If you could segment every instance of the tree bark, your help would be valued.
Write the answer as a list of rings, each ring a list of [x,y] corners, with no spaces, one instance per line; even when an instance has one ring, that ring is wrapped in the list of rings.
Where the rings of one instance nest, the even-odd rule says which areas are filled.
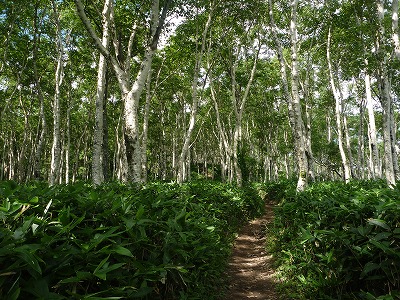
[[[342,161],[342,167],[344,174],[343,179],[347,184],[350,180],[351,176],[351,172],[348,160],[346,153],[344,149],[343,133],[342,124],[342,101],[340,93],[336,87],[334,79],[330,54],[331,31],[330,27],[329,29],[327,45],[327,60],[329,72],[331,88],[335,99],[335,111],[337,128],[338,142],[339,149]]]
[[[55,0],[52,1],[54,15],[56,24],[57,53],[57,64],[55,76],[55,93],[53,103],[53,139],[51,155],[51,164],[50,169],[49,184],[52,185],[56,184],[58,182],[60,175],[61,144],[60,137],[60,116],[61,112],[60,107],[60,101],[61,93],[60,88],[64,77],[63,70],[63,53],[64,53],[62,37],[61,28],[57,6]]]
[[[299,172],[299,177],[297,185],[297,191],[302,191],[306,188],[308,180],[308,165],[306,153],[306,141],[304,121],[303,122],[298,83],[298,77],[297,46],[297,12],[298,0],[293,0],[291,4],[291,21],[290,28],[291,50],[292,63],[291,74],[291,81],[292,103],[294,115],[295,131],[294,137],[295,141]]]
[[[124,104],[123,114],[124,120],[124,137],[127,161],[128,163],[128,180],[135,182],[141,182],[141,146],[139,132],[139,118],[138,114],[139,102],[152,63],[152,59],[157,47],[161,31],[164,25],[167,11],[171,0],[167,0],[164,4],[163,10],[160,17],[159,10],[159,0],[152,0],[151,23],[151,36],[149,42],[146,47],[145,54],[138,73],[133,81],[130,80],[131,76],[129,67],[132,54],[133,39],[135,27],[133,23],[133,27],[129,45],[128,46],[125,64],[122,67],[117,57],[111,54],[103,45],[99,37],[98,37],[85,13],[81,0],[75,0],[75,2],[78,14],[87,30],[89,34],[93,39],[97,48],[104,56],[110,60],[119,84]],[[110,23],[113,23],[114,17],[113,9],[111,6]],[[119,44],[114,38],[114,45]]]
[[[392,38],[394,46],[394,50],[396,59],[400,59],[400,48],[398,24],[398,13],[399,9],[398,0],[393,0],[392,3]]]
[[[387,60],[382,46],[384,35],[384,27],[383,23],[384,13],[384,1],[382,0],[377,1],[377,11],[379,26],[376,42],[376,54],[379,62],[378,69],[378,85],[382,103],[383,113],[383,128],[385,172],[385,176],[389,187],[393,188],[395,184],[395,179],[394,159],[398,158],[393,157],[392,144],[393,138],[392,125],[391,123],[393,119],[392,100],[390,93],[390,88],[387,67]]]
[[[188,179],[189,172],[187,164],[191,139],[194,128],[196,122],[198,105],[199,100],[198,97],[198,82],[201,65],[206,46],[206,40],[209,28],[211,24],[213,11],[211,7],[204,29],[202,33],[202,39],[199,53],[197,53],[196,59],[193,79],[192,84],[192,102],[189,123],[189,125],[186,131],[182,148],[181,152],[178,159],[177,165],[178,169],[177,174],[177,182],[182,183]]]
[[[288,107],[288,115],[294,141],[294,150],[297,162],[298,174],[297,191],[303,191],[306,187],[308,183],[308,166],[306,152],[306,136],[304,122],[302,116],[299,91],[298,86],[297,44],[297,26],[296,22],[297,18],[297,12],[298,0],[293,0],[291,3],[291,18],[290,29],[291,51],[292,60],[291,69],[291,92],[289,89],[289,81],[286,69],[286,65],[283,54],[282,44],[278,37],[277,30],[273,15],[273,7],[272,0],[269,0],[269,11],[271,27],[273,36],[277,49],[278,61],[279,59],[281,70],[281,77],[284,93]]]
[[[104,131],[104,102],[107,65],[106,57],[101,52],[99,55],[98,69],[97,88],[95,108],[95,123],[93,143],[92,173],[92,177],[94,185],[101,185],[104,181]],[[102,37],[102,46],[107,49],[109,45],[109,38],[110,18],[112,6],[112,0],[105,0],[102,15],[103,32]]]
[[[370,167],[372,175],[372,178],[381,178],[382,174],[381,176],[379,165],[379,156],[377,142],[377,135],[376,131],[375,118],[373,104],[371,89],[370,76],[365,69],[365,74],[364,79],[366,94],[366,103],[368,114],[369,143],[370,151]]]

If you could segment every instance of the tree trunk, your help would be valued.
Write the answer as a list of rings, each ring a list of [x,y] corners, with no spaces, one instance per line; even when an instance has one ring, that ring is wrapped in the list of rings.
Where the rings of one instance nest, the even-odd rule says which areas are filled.
[[[187,169],[187,163],[192,135],[196,121],[197,116],[198,102],[198,79],[202,61],[206,46],[206,39],[208,32],[212,19],[212,7],[209,13],[208,18],[203,31],[200,51],[197,55],[195,64],[194,75],[192,83],[192,101],[189,125],[186,131],[182,148],[181,152],[179,156],[177,165],[178,169],[177,174],[177,182],[181,183],[187,180],[188,175],[189,171]]]
[[[152,96],[151,91],[151,80],[152,74],[151,70],[150,70],[147,81],[146,98],[143,121],[142,143],[142,151],[141,164],[142,180],[145,184],[147,181],[147,149],[148,131],[148,127],[150,111],[150,104]]]
[[[377,1],[377,12],[379,23],[379,28],[376,43],[376,52],[379,64],[378,69],[378,84],[381,97],[383,112],[383,128],[385,172],[385,176],[389,187],[393,188],[395,184],[395,178],[394,159],[398,158],[393,157],[392,144],[392,117],[393,113],[392,106],[392,99],[390,93],[390,89],[388,77],[386,53],[385,53],[382,45],[384,36],[384,28],[383,24],[384,12],[384,0]]]
[[[62,37],[61,28],[57,6],[55,0],[52,1],[52,2],[56,26],[57,52],[57,64],[55,76],[55,93],[53,103],[53,139],[51,155],[50,175],[49,180],[49,184],[53,185],[57,183],[60,176],[61,145],[60,138],[60,99],[61,93],[60,89],[63,79],[64,74],[63,73],[63,44]]]
[[[33,70],[34,76],[35,88],[39,102],[39,118],[40,126],[38,123],[38,128],[40,128],[40,133],[38,134],[36,152],[35,151],[33,170],[33,175],[36,180],[42,179],[41,171],[42,161],[42,156],[45,140],[47,129],[47,125],[44,108],[44,99],[41,87],[40,82],[37,66],[38,56],[38,51],[40,38],[38,24],[38,8],[36,5],[35,9],[34,30],[35,30],[34,37],[33,62]]]
[[[95,124],[93,142],[92,174],[93,182],[96,185],[101,185],[104,181],[104,151],[104,102],[107,66],[106,58],[101,52],[100,54],[98,68],[97,88],[95,110]],[[111,0],[105,0],[102,15],[103,32],[102,37],[102,45],[108,50],[109,40],[110,14],[111,13],[112,5]]]
[[[342,161],[342,166],[344,173],[344,180],[347,184],[350,180],[351,176],[351,172],[346,153],[344,150],[343,134],[342,123],[342,101],[340,93],[336,87],[333,73],[331,59],[330,54],[331,30],[329,27],[328,39],[327,44],[327,60],[329,72],[331,88],[335,99],[335,111],[337,128],[338,140],[338,144],[341,157]]]
[[[145,51],[145,55],[135,79],[131,83],[130,64],[132,56],[133,40],[135,33],[136,26],[134,23],[129,42],[125,62],[122,67],[116,55],[112,55],[103,45],[96,33],[87,17],[81,0],[75,0],[78,14],[91,37],[95,40],[95,45],[102,54],[110,60],[119,84],[124,104],[123,117],[124,115],[124,137],[128,167],[128,177],[131,182],[141,182],[141,149],[139,133],[139,119],[138,112],[139,102],[152,62],[153,55],[156,51],[161,31],[164,25],[167,11],[171,0],[165,1],[161,17],[159,14],[159,0],[152,0],[151,23],[151,37]],[[110,23],[113,23],[114,17],[113,9],[111,5],[110,19]],[[120,41],[114,38],[114,45],[116,49]],[[117,48],[115,53],[119,53]]]
[[[297,46],[297,12],[298,0],[293,0],[291,4],[291,21],[290,30],[291,48],[292,64],[291,81],[292,103],[294,113],[295,133],[294,137],[299,170],[299,177],[297,185],[297,191],[303,191],[307,185],[308,177],[308,166],[306,154],[306,143],[305,128],[302,116],[298,83],[299,82],[298,77]]]
[[[281,71],[280,73],[284,92],[288,107],[288,115],[294,141],[294,150],[296,158],[298,170],[298,174],[297,191],[302,191],[306,188],[308,181],[308,166],[306,154],[306,143],[305,128],[302,116],[298,84],[297,46],[297,23],[296,25],[298,0],[293,0],[291,4],[292,11],[291,13],[290,36],[292,45],[291,50],[292,59],[291,92],[289,89],[289,82],[286,70],[286,65],[283,54],[282,44],[278,37],[277,30],[273,15],[273,9],[272,0],[269,0],[269,14],[273,37],[276,44],[278,59],[280,63]]]
[[[400,59],[400,44],[399,40],[398,23],[398,11],[399,9],[398,0],[393,0],[392,3],[392,36],[394,47],[395,55],[396,59]]]
[[[379,165],[379,156],[377,142],[377,136],[376,129],[374,112],[372,96],[371,89],[370,76],[365,69],[365,74],[364,78],[366,94],[366,105],[368,113],[369,142],[370,154],[370,167],[372,175],[372,178],[381,178],[382,174],[381,176]]]

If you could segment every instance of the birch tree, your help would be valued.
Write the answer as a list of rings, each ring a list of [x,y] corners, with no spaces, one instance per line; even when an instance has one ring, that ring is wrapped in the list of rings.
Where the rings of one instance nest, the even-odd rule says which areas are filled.
[[[119,85],[123,100],[124,131],[124,136],[127,160],[128,162],[128,179],[133,182],[139,182],[142,180],[141,175],[141,148],[139,134],[139,115],[138,111],[140,98],[150,69],[154,53],[156,52],[159,39],[165,20],[168,8],[172,0],[167,0],[164,5],[161,16],[159,12],[159,0],[153,0],[151,6],[150,37],[146,44],[144,57],[140,64],[139,72],[133,77],[131,73],[131,60],[133,56],[133,42],[135,37],[137,25],[135,19],[131,25],[131,31],[128,44],[125,50],[125,56],[121,52],[122,43],[114,32],[113,42],[115,50],[114,54],[104,47],[99,37],[93,28],[86,14],[81,0],[75,0],[78,14],[88,32],[94,41],[97,48],[111,63]],[[110,23],[115,25],[113,5],[111,6]],[[120,60],[123,55],[125,57],[125,61]]]
[[[201,45],[200,43],[199,51],[195,54],[196,56],[192,86],[191,94],[192,102],[190,109],[190,113],[189,124],[185,133],[183,144],[178,160],[177,165],[178,168],[177,173],[177,182],[181,183],[187,180],[189,170],[188,161],[190,165],[190,160],[188,160],[188,155],[191,141],[192,134],[195,126],[197,116],[198,104],[199,103],[198,86],[199,77],[203,59],[206,49],[207,34],[208,34],[212,19],[212,16],[214,8],[214,4],[210,3],[209,13],[201,36]]]
[[[390,90],[387,66],[387,57],[383,47],[385,30],[383,25],[384,11],[384,0],[379,0],[377,3],[378,31],[376,41],[376,53],[378,61],[378,83],[383,111],[383,128],[384,150],[385,176],[389,187],[393,187],[395,184],[396,175],[395,174],[394,161],[398,158],[393,156],[392,146],[392,142],[394,138],[392,129],[393,113],[393,105]]]
[[[54,17],[56,25],[56,35],[57,57],[57,63],[55,75],[55,91],[53,103],[53,140],[51,154],[51,160],[49,182],[51,186],[57,183],[60,177],[61,144],[60,123],[60,117],[61,113],[60,108],[61,87],[63,80],[64,75],[63,66],[64,62],[63,58],[64,54],[63,40],[61,30],[60,18],[57,6],[57,2],[53,0],[52,2]]]
[[[327,53],[326,53],[329,72],[330,83],[332,91],[335,101],[335,112],[337,128],[338,142],[339,149],[342,161],[343,177],[344,180],[347,184],[350,180],[351,176],[351,171],[347,155],[344,148],[343,120],[342,113],[342,96],[335,83],[334,77],[334,73],[331,60],[330,48],[331,40],[331,28],[329,28],[327,44]]]
[[[104,122],[103,118],[104,116],[104,102],[107,65],[106,57],[101,52],[99,55],[96,101],[94,138],[93,147],[92,170],[93,183],[97,185],[103,183],[104,179],[103,167],[104,161]],[[105,0],[102,15],[103,32],[102,35],[102,46],[106,49],[108,49],[109,41],[110,17],[112,6],[112,0]]]

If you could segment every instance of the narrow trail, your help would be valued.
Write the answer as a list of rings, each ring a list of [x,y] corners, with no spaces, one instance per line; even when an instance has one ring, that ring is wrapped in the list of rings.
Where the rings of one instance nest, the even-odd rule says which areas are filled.
[[[258,299],[267,300],[275,300],[279,299],[275,291],[275,286],[274,271],[272,267],[272,255],[268,254],[265,249],[265,229],[267,225],[273,221],[273,204],[266,204],[265,210],[265,214],[261,217],[250,222],[242,228],[235,242],[233,252],[231,256],[227,273],[229,285],[227,293],[224,300]]]

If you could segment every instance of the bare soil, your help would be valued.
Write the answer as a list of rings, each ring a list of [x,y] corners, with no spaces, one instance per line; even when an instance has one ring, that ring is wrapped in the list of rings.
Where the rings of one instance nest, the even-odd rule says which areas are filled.
[[[268,300],[275,300],[279,299],[276,293],[275,288],[276,282],[274,276],[274,271],[272,267],[273,261],[273,256],[266,252],[265,246],[266,240],[266,228],[273,220],[273,204],[266,204],[265,213],[262,217],[250,222],[242,228],[235,242],[227,273],[229,285],[228,290],[224,299],[225,300],[257,299]]]

